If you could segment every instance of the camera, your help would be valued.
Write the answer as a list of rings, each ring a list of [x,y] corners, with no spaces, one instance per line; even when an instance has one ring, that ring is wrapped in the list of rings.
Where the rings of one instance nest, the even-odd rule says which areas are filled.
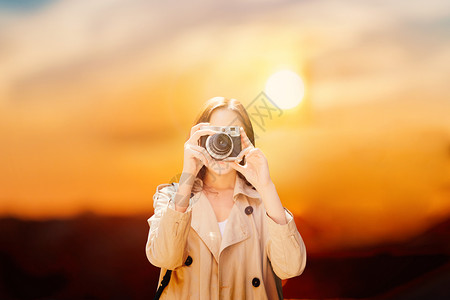
[[[199,129],[209,129],[218,132],[211,135],[201,136],[199,140],[201,146],[205,148],[213,159],[224,161],[234,161],[235,159],[241,151],[241,136],[239,126],[203,126]]]

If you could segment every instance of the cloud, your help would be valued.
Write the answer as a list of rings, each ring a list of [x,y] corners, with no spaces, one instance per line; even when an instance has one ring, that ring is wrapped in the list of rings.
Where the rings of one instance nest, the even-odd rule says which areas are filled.
[[[107,1],[84,2],[68,0],[55,2],[32,14],[11,16],[0,27],[0,65],[0,142],[5,155],[0,156],[2,167],[1,210],[30,216],[70,214],[86,208],[102,212],[149,210],[155,185],[167,181],[181,171],[182,145],[201,103],[214,96],[229,96],[248,104],[258,95],[269,75],[281,67],[291,66],[305,79],[307,94],[302,106],[286,112],[263,132],[257,142],[267,155],[284,204],[324,233],[323,239],[333,246],[372,243],[416,234],[448,214],[448,150],[450,124],[447,115],[449,45],[445,20],[446,2],[390,2],[331,1],[239,2],[189,2]]]

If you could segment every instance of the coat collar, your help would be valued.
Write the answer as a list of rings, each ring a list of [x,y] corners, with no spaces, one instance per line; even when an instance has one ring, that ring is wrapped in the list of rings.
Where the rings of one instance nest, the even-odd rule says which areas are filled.
[[[258,202],[262,202],[262,201],[259,194],[257,190],[253,189],[245,183],[246,182],[242,179],[237,175],[236,174],[236,179],[234,189],[233,197],[235,201],[236,201],[238,194],[243,194],[257,201]]]
[[[195,197],[197,200],[192,206],[192,213],[191,226],[197,233],[209,249],[218,263],[221,252],[226,248],[250,237],[252,230],[250,215],[245,215],[245,208],[250,205],[249,201],[256,201],[257,204],[262,201],[258,192],[245,184],[245,181],[238,176],[236,178],[233,196],[234,204],[231,210],[223,237],[221,236],[220,231],[215,214],[210,201],[202,191],[196,193]],[[248,197],[240,196],[241,194]]]
[[[238,195],[241,194],[245,195],[258,203],[262,202],[259,192],[255,189],[254,189],[247,185],[245,181],[237,175],[236,174],[236,178],[234,187],[233,198],[235,202],[237,198],[238,200]],[[198,183],[202,188],[203,186],[203,182],[199,177],[194,180],[199,182]]]

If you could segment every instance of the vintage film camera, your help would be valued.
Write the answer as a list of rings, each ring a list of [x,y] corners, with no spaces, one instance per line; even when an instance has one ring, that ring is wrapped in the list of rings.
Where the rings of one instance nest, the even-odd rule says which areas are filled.
[[[239,126],[201,126],[200,129],[210,129],[218,132],[211,135],[200,136],[200,145],[206,149],[213,159],[223,161],[234,161],[238,155],[241,151],[241,136]]]

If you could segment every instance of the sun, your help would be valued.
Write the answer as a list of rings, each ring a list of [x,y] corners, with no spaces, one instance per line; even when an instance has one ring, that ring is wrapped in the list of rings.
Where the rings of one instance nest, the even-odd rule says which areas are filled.
[[[304,84],[300,76],[296,73],[290,70],[281,70],[271,75],[268,79],[265,86],[265,92],[270,99],[277,105],[282,109],[289,109],[294,107],[298,105],[302,100],[304,96],[305,90]]]

